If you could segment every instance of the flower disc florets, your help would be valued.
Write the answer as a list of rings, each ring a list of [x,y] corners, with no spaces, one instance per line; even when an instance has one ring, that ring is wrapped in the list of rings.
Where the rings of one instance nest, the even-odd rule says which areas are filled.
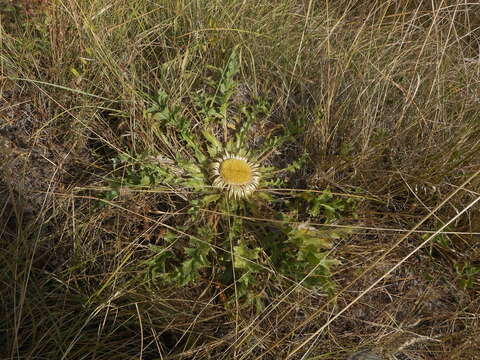
[[[236,198],[242,198],[247,196],[253,192],[257,188],[260,178],[258,169],[258,165],[254,163],[242,156],[227,153],[217,161],[212,163],[213,185],[216,187],[226,190],[229,196]]]

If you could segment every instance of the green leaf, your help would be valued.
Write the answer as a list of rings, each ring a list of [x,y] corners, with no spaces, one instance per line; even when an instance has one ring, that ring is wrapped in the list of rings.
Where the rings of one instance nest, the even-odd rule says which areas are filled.
[[[259,248],[249,249],[245,244],[239,244],[238,246],[234,246],[234,258],[235,268],[247,270],[257,270],[258,266],[253,261],[258,259],[261,249]]]
[[[218,201],[222,196],[221,194],[210,194],[212,195],[207,195],[202,198],[202,203],[204,207],[210,203]]]
[[[166,261],[174,255],[171,252],[160,246],[155,246],[157,245],[150,244],[150,249],[156,253],[152,258],[146,261],[146,263],[149,267],[149,276],[153,279],[159,274],[166,274]]]
[[[214,158],[221,152],[222,146],[220,142],[218,140],[211,132],[206,129],[205,129],[201,131],[206,140],[212,145],[208,147],[208,149],[209,155],[213,158]]]
[[[140,185],[150,185],[151,183],[151,181],[150,176],[146,175],[143,175],[140,181]]]

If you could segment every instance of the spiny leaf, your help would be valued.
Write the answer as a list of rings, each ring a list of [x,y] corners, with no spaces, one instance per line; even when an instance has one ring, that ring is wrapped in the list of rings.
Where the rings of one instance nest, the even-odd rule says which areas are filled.
[[[240,244],[234,247],[234,256],[235,268],[246,270],[251,270],[259,268],[253,261],[258,259],[261,248],[256,248],[250,249],[244,244]]]

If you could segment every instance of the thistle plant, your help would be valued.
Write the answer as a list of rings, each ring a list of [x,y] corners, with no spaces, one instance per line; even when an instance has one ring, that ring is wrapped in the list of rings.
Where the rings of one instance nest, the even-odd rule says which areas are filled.
[[[207,82],[210,88],[199,90],[184,107],[194,107],[198,120],[185,116],[181,106],[171,104],[166,92],[160,89],[153,104],[145,113],[162,144],[181,144],[173,159],[161,154],[124,154],[115,159],[114,165],[122,170],[124,179],[115,181],[108,198],[114,199],[122,187],[146,187],[151,190],[167,187],[181,194],[185,189],[187,216],[182,226],[168,231],[159,245],[149,245],[153,255],[146,261],[148,281],[156,287],[166,283],[182,286],[212,277],[223,286],[233,285],[235,296],[261,309],[270,274],[280,274],[282,281],[301,282],[303,286],[322,289],[331,293],[334,287],[329,268],[339,262],[328,256],[333,241],[346,233],[308,226],[308,217],[323,217],[323,221],[335,221],[352,208],[342,201],[327,195],[293,192],[286,197],[276,198],[267,189],[282,187],[288,174],[296,171],[304,165],[308,157],[307,153],[281,169],[263,163],[284,141],[294,141],[294,131],[301,130],[298,122],[286,126],[283,131],[268,140],[254,146],[249,141],[252,125],[270,116],[269,103],[263,100],[241,105],[234,104],[232,98],[236,85],[235,76],[240,68],[235,50],[225,67],[217,70],[219,80]],[[310,206],[313,211],[305,218],[298,210]],[[255,218],[267,218],[273,221],[256,221]]]

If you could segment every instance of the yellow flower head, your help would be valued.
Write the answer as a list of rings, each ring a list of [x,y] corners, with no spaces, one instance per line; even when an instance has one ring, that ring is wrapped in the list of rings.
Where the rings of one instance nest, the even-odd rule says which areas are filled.
[[[214,186],[226,190],[229,195],[235,198],[242,198],[247,196],[253,192],[257,188],[259,181],[258,165],[241,156],[226,153],[222,158],[212,163],[213,183]]]

